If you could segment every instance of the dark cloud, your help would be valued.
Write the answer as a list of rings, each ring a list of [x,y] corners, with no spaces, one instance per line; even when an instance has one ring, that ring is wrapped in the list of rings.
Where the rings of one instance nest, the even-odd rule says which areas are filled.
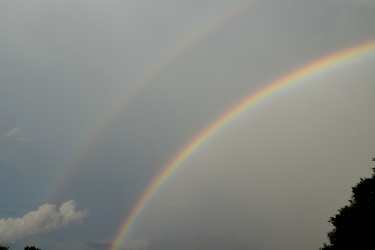
[[[202,233],[204,234],[185,235],[164,239],[154,239],[149,242],[149,246],[144,249],[147,250],[182,250],[186,249],[203,250],[211,249],[220,250],[243,250],[254,249],[256,246],[256,242],[250,241],[249,240],[234,236],[229,236],[210,234]]]
[[[112,244],[110,243],[100,243],[88,242],[84,244],[91,249],[98,250],[106,250],[111,248]]]

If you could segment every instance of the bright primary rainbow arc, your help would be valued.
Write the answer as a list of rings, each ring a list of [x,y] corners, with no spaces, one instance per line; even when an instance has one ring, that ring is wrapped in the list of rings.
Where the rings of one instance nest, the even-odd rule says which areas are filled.
[[[148,186],[140,197],[131,211],[124,220],[114,240],[110,250],[115,250],[119,248],[122,242],[128,235],[132,227],[144,209],[168,178],[177,170],[180,165],[208,139],[216,133],[230,121],[237,117],[246,110],[255,104],[271,96],[280,90],[298,83],[301,83],[317,74],[321,74],[328,71],[339,67],[345,65],[375,52],[375,40],[347,49],[343,50],[318,60],[312,63],[302,67],[293,72],[270,83],[255,93],[251,94],[228,111],[189,142],[156,176]]]
[[[73,156],[69,158],[68,162],[62,170],[55,182],[56,186],[50,189],[52,191],[47,196],[47,200],[52,201],[58,196],[67,184],[74,172],[89,152],[95,143],[108,127],[133,99],[147,86],[156,78],[162,74],[166,68],[188,49],[197,43],[216,29],[222,24],[236,16],[240,13],[248,8],[252,4],[256,3],[259,0],[231,0],[228,4],[218,8],[203,20],[200,20],[194,29],[189,33],[182,37],[173,47],[168,49],[165,54],[156,60],[152,66],[135,82],[131,88],[125,89],[108,109],[102,117],[98,119],[99,121],[89,132],[83,141],[74,152]]]

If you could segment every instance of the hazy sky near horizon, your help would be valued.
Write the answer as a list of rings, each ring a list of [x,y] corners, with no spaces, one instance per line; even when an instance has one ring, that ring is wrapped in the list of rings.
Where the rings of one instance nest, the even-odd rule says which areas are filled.
[[[35,245],[43,249],[103,250],[109,248],[123,222],[147,186],[164,166],[193,138],[237,103],[273,81],[325,56],[375,39],[375,2],[370,0],[357,1],[341,0],[270,0],[248,1],[218,0],[150,0],[146,1],[56,0],[2,0],[0,4],[0,198],[0,244],[11,245],[11,249],[21,249],[25,245]],[[350,197],[351,188],[362,177],[370,176],[375,149],[375,118],[373,114],[375,86],[375,52],[365,57],[286,88],[237,117],[194,152],[159,190],[131,229],[130,237],[124,243],[123,249],[174,250],[189,246],[197,250],[210,248],[242,250],[289,249],[319,249],[326,241],[326,233],[332,228],[327,221]],[[140,89],[96,138],[90,141],[117,101],[128,97],[136,88]],[[150,81],[141,89],[140,80],[155,71]],[[225,16],[233,6],[243,6],[231,16]]]

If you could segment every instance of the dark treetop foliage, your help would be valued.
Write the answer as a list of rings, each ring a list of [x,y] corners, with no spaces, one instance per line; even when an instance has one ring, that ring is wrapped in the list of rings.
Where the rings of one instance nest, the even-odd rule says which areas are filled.
[[[24,250],[41,250],[41,249],[34,246],[28,246],[24,247]],[[0,250],[9,250],[9,247],[4,246],[0,246]]]
[[[41,250],[41,249],[34,246],[28,246],[24,247],[24,250]]]
[[[361,178],[359,183],[352,188],[352,198],[349,200],[350,204],[340,209],[338,214],[330,218],[329,222],[334,226],[334,229],[328,233],[329,244],[324,244],[324,247],[320,250],[333,250],[356,249],[375,249],[375,168],[373,168],[374,173],[373,173],[371,178]]]

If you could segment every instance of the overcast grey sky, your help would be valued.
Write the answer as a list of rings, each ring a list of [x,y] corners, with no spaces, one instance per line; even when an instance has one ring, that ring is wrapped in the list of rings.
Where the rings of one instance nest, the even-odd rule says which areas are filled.
[[[256,1],[212,0],[105,0],[34,0],[1,0],[0,5],[0,198],[0,243],[21,250],[26,245],[36,245],[44,250],[51,249],[101,250],[109,249],[124,220],[155,175],[193,138],[237,103],[273,81],[325,56],[375,39],[375,2],[370,0],[260,0]],[[313,250],[322,246],[331,227],[327,221],[350,197],[351,188],[362,177],[369,176],[375,151],[375,118],[373,114],[375,86],[375,51],[366,56],[287,88],[243,113],[203,144],[166,182],[145,208],[121,248],[150,250],[173,249],[264,249]],[[128,97],[128,102],[89,145],[85,145],[113,109],[115,102]],[[151,79],[144,86],[141,79],[151,74]]]

